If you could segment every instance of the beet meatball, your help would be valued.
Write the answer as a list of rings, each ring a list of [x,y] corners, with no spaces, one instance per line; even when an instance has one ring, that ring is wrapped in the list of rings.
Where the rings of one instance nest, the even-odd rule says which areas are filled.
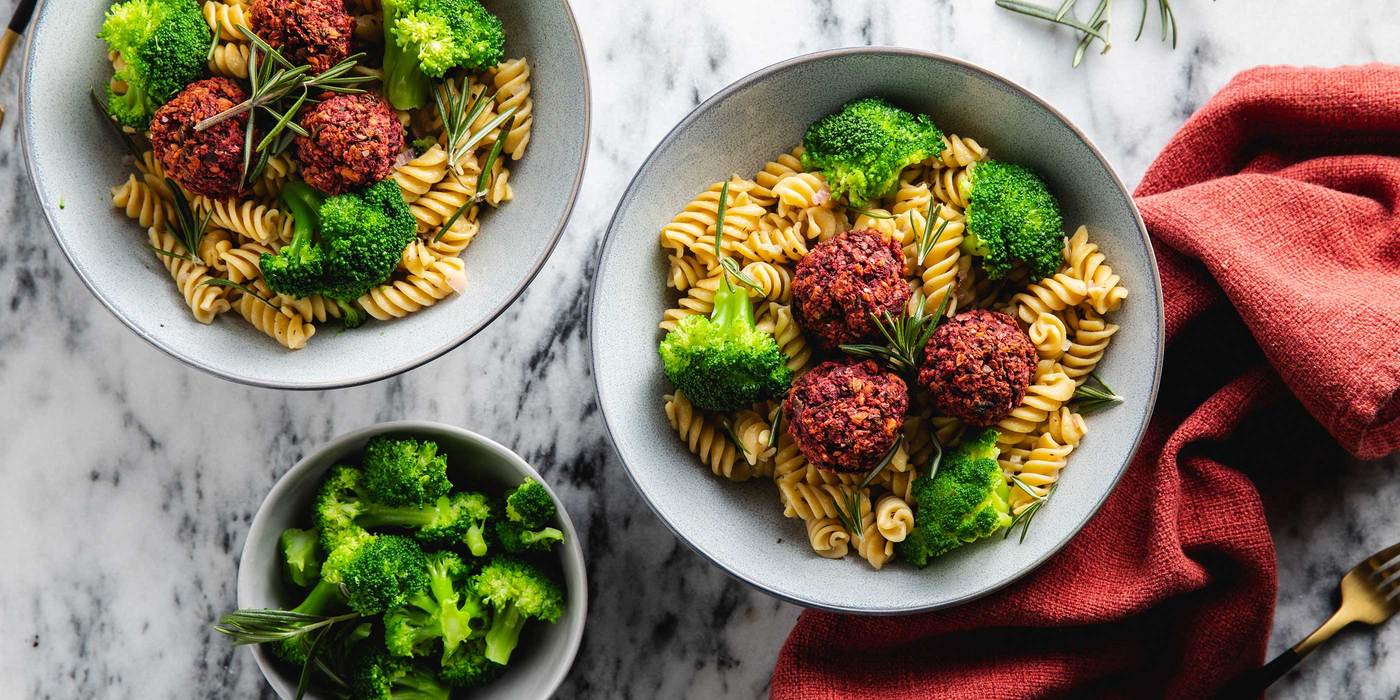
[[[975,426],[984,427],[996,424],[1019,405],[1032,378],[1037,364],[1037,353],[1032,343],[1012,318],[1004,313],[982,310],[973,310],[954,316],[935,331],[925,349],[925,360],[919,374],[919,381],[931,394],[939,410]]]
[[[250,19],[252,30],[294,64],[308,64],[312,73],[322,73],[348,56],[354,21],[342,0],[256,0],[252,6]]]
[[[893,446],[902,428],[908,405],[908,391],[904,381],[895,374],[881,369],[873,360],[857,361],[827,361],[810,370],[795,382],[784,404],[784,411],[790,435],[808,461],[819,468],[849,472],[867,471],[877,465]]]
[[[911,295],[910,285],[904,280],[905,261],[898,243],[884,240],[876,231],[856,230],[841,234],[815,247],[796,267],[792,289],[794,313],[799,324],[824,348],[833,349],[840,345],[871,339],[877,331],[871,314],[899,316]]]
[[[155,111],[150,123],[150,139],[154,153],[169,176],[190,192],[214,198],[233,196],[239,193],[243,172],[245,133],[248,117],[246,112],[224,120],[202,131],[194,130],[197,123],[231,108],[247,99],[245,91],[235,82],[227,78],[215,77],[194,82]]]
[[[300,124],[309,135],[296,137],[297,154],[304,180],[319,191],[333,195],[369,186],[388,176],[403,145],[403,129],[389,105],[381,96],[372,93],[325,95],[322,101],[303,115]]]

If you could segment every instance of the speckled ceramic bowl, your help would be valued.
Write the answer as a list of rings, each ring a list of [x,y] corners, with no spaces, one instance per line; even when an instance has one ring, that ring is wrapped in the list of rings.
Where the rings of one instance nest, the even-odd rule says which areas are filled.
[[[971,600],[1008,584],[1041,564],[1081,529],[1116,484],[1143,433],[1158,385],[1163,333],[1160,286],[1146,234],[1128,191],[1088,139],[1042,99],[990,72],[953,58],[904,49],[858,48],[817,53],[778,64],[738,81],[698,107],[659,144],[625,191],[612,222],[594,292],[592,319],[593,361],[601,406],[614,444],[642,496],[670,528],[699,553],[738,578],[776,596],[803,605],[857,613],[886,614],[930,610]],[[667,262],[658,244],[658,230],[710,183],[731,173],[752,174],[768,160],[798,144],[807,125],[853,98],[881,94],[909,108],[928,113],[943,130],[975,137],[997,157],[1031,166],[1044,175],[1062,203],[1067,222],[1088,224],[1132,295],[1114,320],[1122,326],[1100,369],[1103,376],[1128,402],[1089,419],[1090,435],[1073,456],[1051,503],[1041,511],[1024,543],[999,538],[964,547],[921,570],[899,563],[874,572],[858,558],[830,562],[811,553],[801,521],[784,519],[772,483],[733,484],[715,478],[679,442],[662,410],[662,395],[670,390],[656,354],[657,322],[675,294],[663,284]]]
[[[253,518],[240,560],[237,587],[237,601],[240,608],[290,607],[300,602],[301,595],[282,580],[278,538],[287,527],[307,527],[312,501],[326,471],[336,464],[355,460],[372,436],[391,434],[434,440],[449,459],[449,475],[457,487],[502,494],[529,476],[549,487],[537,471],[505,446],[463,428],[425,421],[402,421],[375,425],[334,439],[303,458],[276,483]],[[534,624],[527,626],[505,674],[493,683],[474,692],[472,698],[508,700],[544,700],[552,695],[569,671],[581,641],[587,613],[587,582],[583,551],[574,525],[553,490],[549,489],[559,508],[558,525],[565,534],[565,542],[557,548],[558,570],[547,572],[566,589],[566,612],[556,624]],[[251,649],[260,669],[280,698],[293,698],[299,677],[274,661],[270,652],[257,645]]]
[[[206,327],[193,320],[158,258],[147,248],[146,233],[111,205],[109,188],[125,180],[130,168],[124,164],[124,149],[91,104],[88,90],[105,85],[111,73],[103,43],[96,38],[108,0],[44,4],[31,27],[23,85],[23,142],[37,194],[59,244],[82,279],[104,305],[143,338],[186,363],[234,381],[277,388],[302,389],[330,388],[374,381],[419,366],[458,346],[498,316],[532,281],[563,231],[583,174],[589,127],[589,85],[583,50],[567,0],[485,1],[503,20],[509,35],[507,55],[528,57],[531,63],[535,122],[526,158],[512,165],[513,202],[484,216],[483,233],[464,254],[468,279],[464,295],[394,322],[372,322],[354,332],[339,333],[334,325],[325,326],[303,350],[290,353],[233,314]]]

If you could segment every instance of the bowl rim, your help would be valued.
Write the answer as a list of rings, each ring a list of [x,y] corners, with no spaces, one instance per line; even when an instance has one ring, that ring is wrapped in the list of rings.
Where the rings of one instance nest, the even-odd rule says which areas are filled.
[[[52,2],[43,0],[37,9],[25,38],[24,57],[20,79],[20,143],[30,184],[48,228],[70,266],[84,285],[106,310],[132,332],[166,354],[191,367],[238,384],[274,389],[308,391],[347,388],[376,382],[416,369],[456,349],[492,324],[513,305],[533,282],[550,258],[570,222],[584,179],[590,147],[592,98],[590,73],[585,49],[576,17],[569,0],[560,0],[570,27],[581,68],[583,93],[583,127],[580,158],[562,214],[546,244],[515,288],[475,326],[465,328],[456,338],[396,365],[376,372],[326,381],[275,382],[222,369],[177,352],[154,333],[145,332],[120,313],[113,304],[87,277],[58,233],[58,226],[45,202],[38,169],[32,155],[33,123],[31,70],[35,55],[33,42]]]
[[[609,443],[636,491],[672,534],[692,550],[730,576],[775,598],[804,607],[843,613],[877,616],[909,614],[955,607],[996,592],[1035,571],[1071,541],[1097,513],[1114,490],[1136,456],[1151,419],[1160,387],[1165,345],[1165,318],[1160,272],[1150,238],[1134,198],[1115,169],[1094,142],[1065,115],[1037,93],[1008,78],[972,62],[935,51],[894,46],[850,46],[810,52],[763,67],[727,85],[692,109],[656,144],[629,181],[608,224],[598,257],[599,267],[593,282],[588,323],[590,364],[595,394]],[[1060,121],[1092,152],[1127,201],[1143,245],[1155,294],[1157,346],[1152,369],[1152,389],[1146,400],[1147,414],[1131,441],[1131,451],[1099,498],[1064,538],[1043,550],[1027,567],[980,591],[930,605],[875,609],[819,603],[776,590],[724,563],[684,535],[641,487],[618,446],[599,378],[597,343],[598,311],[597,295],[603,286],[604,265],[615,239],[614,233],[626,205],[639,188],[641,175],[673,141],[706,111],[735,93],[771,75],[805,63],[847,55],[893,55],[917,57],[953,65],[997,82],[1030,100]]]
[[[254,541],[253,535],[268,528],[268,505],[276,499],[284,499],[284,492],[290,489],[293,477],[311,469],[311,463],[325,453],[378,435],[399,432],[431,431],[452,434],[459,438],[476,443],[498,453],[542,485],[555,501],[565,538],[565,549],[557,554],[562,564],[567,555],[578,560],[579,590],[569,592],[578,594],[579,605],[570,607],[566,617],[577,617],[579,623],[568,628],[567,653],[558,659],[563,663],[552,664],[544,698],[552,696],[567,677],[577,656],[587,624],[589,595],[587,559],[573,522],[558,495],[544,477],[527,461],[512,449],[488,437],[463,427],[434,421],[418,420],[398,420],[376,423],[333,437],[305,454],[290,468],[280,476],[259,505],[248,528],[239,557],[235,591],[237,604],[240,609],[251,595],[252,578],[243,576],[249,569],[250,543]],[[262,645],[252,645],[250,649],[256,664],[271,689],[281,697],[286,697],[274,677],[273,662]]]

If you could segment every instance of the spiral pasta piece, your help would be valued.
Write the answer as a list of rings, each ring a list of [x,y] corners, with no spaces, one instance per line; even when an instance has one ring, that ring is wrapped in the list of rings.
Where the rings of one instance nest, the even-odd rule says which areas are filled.
[[[247,242],[240,246],[221,252],[220,257],[229,280],[236,283],[243,284],[261,278],[260,259],[263,254],[270,254],[274,252],[271,248],[256,242]]]
[[[1051,414],[1048,419],[1046,432],[1055,442],[1072,447],[1077,447],[1088,432],[1083,416],[1067,407],[1061,407],[1058,411]]]
[[[436,230],[472,199],[476,194],[476,182],[472,179],[449,174],[433,185],[410,204],[410,210],[415,219],[417,228],[420,233]],[[468,217],[467,212],[453,223],[455,227],[463,224],[463,219],[475,219],[475,216]]]
[[[783,480],[776,482],[785,517],[806,520],[822,518],[841,518],[840,503],[845,502],[850,492],[850,487],[837,484],[813,483],[797,480]]]
[[[233,248],[232,238],[229,232],[221,229],[209,229],[203,234],[198,242],[198,249],[195,256],[206,266],[221,272],[227,270],[227,264],[223,258],[223,254]]]
[[[663,314],[663,318],[659,326],[668,332],[676,327],[682,319],[694,315],[708,315],[713,311],[715,294],[722,283],[722,275],[716,274],[715,276],[699,281],[688,289],[685,296],[678,300],[676,307],[666,310]]]
[[[880,234],[883,239],[897,241],[902,234],[898,229],[890,212],[882,208],[871,208],[862,213],[858,214],[852,228],[856,230],[873,230]]]
[[[272,338],[281,345],[291,350],[303,349],[309,339],[315,332],[315,327],[289,306],[278,307],[264,300],[273,296],[265,286],[258,282],[255,289],[261,297],[250,294],[244,294],[237,303],[238,313],[260,332]]]
[[[963,168],[986,158],[987,149],[974,140],[954,134],[945,134],[943,138],[943,148],[937,157],[930,160],[930,164],[942,168]]]
[[[938,235],[921,262],[917,260],[917,250],[907,253],[923,268],[919,275],[921,282],[920,289],[925,298],[925,311],[933,314],[950,294],[954,294],[959,285],[961,269],[958,262],[962,259],[960,247],[964,239],[965,224],[961,215],[945,207],[940,207],[933,228],[929,230],[929,235]],[[946,314],[950,316],[956,313],[960,307],[954,303],[956,296],[948,304]],[[915,249],[920,245],[916,238],[909,246]],[[937,233],[941,226],[943,232]]]
[[[1041,359],[1052,360],[1059,360],[1067,351],[1069,344],[1068,331],[1063,320],[1055,314],[1042,312],[1038,314],[1036,318],[1028,327],[1027,334]]]
[[[288,153],[282,153],[271,157],[261,173],[253,183],[252,190],[255,196],[265,200],[276,200],[280,195],[283,187],[297,170],[297,164]]]
[[[797,215],[797,223],[808,240],[815,239],[819,242],[824,242],[841,233],[850,229],[850,222],[844,210],[838,209],[823,205],[809,207],[801,210]]]
[[[1098,314],[1105,314],[1118,309],[1126,298],[1129,291],[1120,284],[1120,279],[1105,262],[1106,257],[1099,250],[1098,245],[1089,241],[1087,227],[1080,226],[1066,242],[1065,255],[1070,275],[1084,283],[1086,287],[1086,296],[1092,307]]]
[[[758,226],[761,218],[764,214],[764,209],[753,202],[745,192],[734,195],[731,190],[731,198],[727,206],[721,251],[728,253],[736,251]],[[718,234],[714,224],[689,247],[690,252],[708,266],[718,265],[714,250],[715,244]]]
[[[219,313],[227,312],[231,308],[226,293],[227,288],[207,284],[212,278],[208,273],[209,268],[189,258],[190,253],[173,235],[155,227],[148,227],[148,244],[157,251],[156,256],[170,273],[193,315],[198,322],[209,325]]]
[[[1011,301],[1015,311],[1014,315],[1027,324],[1034,323],[1041,314],[1058,312],[1081,303],[1086,298],[1087,290],[1084,282],[1065,273],[1060,273],[1025,286],[1025,290],[1013,296]]]
[[[245,36],[239,28],[251,29],[248,10],[243,4],[218,2],[215,0],[209,0],[204,3],[202,10],[205,21],[213,32],[217,32],[221,41],[230,42],[248,42]]]
[[[759,299],[783,303],[789,303],[791,299],[792,285],[792,274],[787,267],[775,265],[764,262],[750,262],[742,268],[742,272],[759,286],[762,290],[747,289],[750,296]]]
[[[767,163],[756,175],[754,179],[756,186],[750,193],[754,200],[762,206],[769,207],[776,204],[778,197],[772,190],[782,179],[795,174],[805,172],[801,162],[801,146],[792,152],[783,154],[774,160]]]
[[[1056,411],[1073,396],[1076,386],[1076,382],[1057,367],[1039,377],[1028,389],[1021,403],[1005,418],[997,424],[999,444],[1015,446],[1021,443],[1043,423],[1048,419],[1050,413]]]
[[[1119,330],[1119,326],[1108,323],[1091,308],[1081,310],[1071,309],[1066,312],[1070,326],[1073,330],[1072,339],[1060,361],[1066,374],[1075,380],[1077,384],[1082,384],[1095,369],[1103,357],[1113,335]]]
[[[391,176],[399,186],[406,202],[412,204],[430,190],[446,176],[448,165],[448,155],[441,145],[434,144],[433,146],[394,171]]]
[[[503,150],[513,160],[520,160],[529,143],[533,124],[533,102],[531,98],[530,69],[528,62],[522,58],[503,61],[491,71],[491,78],[496,91],[495,101],[498,113],[502,113],[508,109],[515,108],[513,115],[514,122],[510,132],[506,135]]]
[[[849,553],[849,543],[851,535],[837,518],[819,518],[805,521],[805,525],[810,545],[814,552],[825,558],[834,559],[844,558]]]
[[[790,306],[771,301],[765,308],[763,318],[759,319],[759,324],[762,329],[772,334],[780,349],[787,358],[787,366],[797,375],[802,374],[813,362],[813,352],[806,342],[801,330],[794,319]]]
[[[250,53],[250,44],[241,43],[218,43],[213,49],[208,60],[208,69],[212,75],[244,80],[248,78],[248,73]]]
[[[696,408],[683,393],[678,390],[673,394],[665,396],[665,410],[672,427],[691,452],[697,456],[715,475],[734,481],[744,481],[749,479],[752,473],[747,463],[740,460],[737,447],[711,417]]]
[[[863,493],[861,499],[863,503],[862,534],[857,543],[857,552],[874,570],[879,570],[894,557],[894,543],[886,538],[879,527],[875,513],[869,508],[869,498]]]
[[[875,518],[878,529],[884,538],[891,542],[902,542],[913,528],[914,522],[913,510],[907,501],[897,496],[887,495],[880,498],[875,507]]]
[[[700,239],[713,229],[717,223],[718,206],[724,182],[716,182],[691,201],[668,223],[662,227],[660,238],[662,246],[670,249],[679,255],[685,254],[695,248]],[[736,196],[748,188],[735,179],[730,181],[729,200],[727,209],[732,209]],[[734,233],[731,229],[730,211],[726,211],[726,239],[732,238]],[[713,237],[709,242],[713,246]]]
[[[777,450],[770,446],[771,426],[769,420],[750,410],[737,412],[732,421],[731,429],[743,449],[741,454],[747,463],[755,468],[751,471],[754,476],[771,476],[773,471],[773,458]]]
[[[126,182],[111,189],[111,193],[113,205],[122,210],[127,217],[135,221],[142,227],[163,229],[172,216],[168,203],[164,201],[152,187],[142,180],[138,180],[134,175],[130,175]]]
[[[399,268],[413,275],[423,275],[439,258],[432,250],[429,245],[420,239],[416,239],[405,247],[402,253]]]
[[[277,294],[273,301],[279,307],[287,307],[294,311],[302,318],[309,322],[321,322],[341,317],[341,310],[338,304],[319,295],[297,298],[282,294]]]
[[[1056,483],[1069,455],[1073,450],[1074,446],[1058,444],[1048,433],[1042,433],[1029,449],[1012,451],[1012,459],[1004,459],[1000,461],[1004,472],[1015,477],[1021,483],[1012,485],[1009,501],[1013,515],[1019,513],[1034,502],[1047,496],[1050,488]]]
[[[971,183],[970,179],[971,175],[970,168],[974,166],[935,170],[931,184],[933,193],[936,198],[945,204],[961,211],[966,209],[968,204],[967,194],[970,190]]]
[[[255,202],[233,198],[225,199],[213,199],[197,195],[191,202],[193,208],[199,216],[209,215],[210,224],[239,234],[244,237],[266,245],[276,242],[290,242],[292,235],[293,219],[277,209]]]
[[[669,269],[667,277],[667,285],[683,293],[702,280],[712,276],[713,272],[694,257],[673,254],[668,255]]]
[[[831,191],[824,176],[819,173],[804,172],[791,174],[777,181],[771,189],[773,195],[777,197],[779,204],[779,214],[784,214],[784,208],[805,209],[824,205],[831,199]]]
[[[357,303],[373,318],[380,320],[403,317],[432,305],[465,287],[465,268],[460,258],[446,257],[437,260],[421,274],[410,274],[404,279],[391,282],[374,288],[358,299]]]

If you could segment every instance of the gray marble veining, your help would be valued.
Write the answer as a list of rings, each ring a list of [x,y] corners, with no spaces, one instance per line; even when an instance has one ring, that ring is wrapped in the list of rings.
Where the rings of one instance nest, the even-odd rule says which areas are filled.
[[[801,52],[852,44],[892,44],[939,50],[983,64],[1040,92],[1086,130],[1132,184],[1182,121],[1237,70],[1263,63],[1341,64],[1394,58],[1400,35],[1390,2],[1367,0],[1328,10],[1301,0],[1258,3],[1173,2],[1183,33],[1175,52],[1153,40],[1132,43],[1136,3],[1120,3],[1116,48],[1070,71],[1071,37],[997,10],[989,0],[889,3],[876,0],[683,3],[678,0],[627,3],[575,0],[593,76],[595,125],[589,171],[572,224],[552,259],[527,294],[486,332],[437,362],[393,380],[343,391],[293,394],[235,386],[189,369],[142,342],[101,309],[62,259],[37,210],[21,159],[13,118],[0,135],[0,243],[0,559],[0,697],[243,697],[269,694],[250,657],[209,633],[208,621],[234,604],[235,561],[253,511],[274,480],[311,446],[377,420],[424,417],[472,427],[516,449],[553,479],[580,528],[591,560],[592,616],[583,647],[563,697],[752,697],[764,694],[775,655],[798,611],[728,579],[680,545],[637,498],[607,445],[590,386],[584,316],[593,263],[615,198],[651,146],[691,107],[737,77]],[[1329,612],[1337,576],[1360,557],[1400,538],[1400,460],[1332,468],[1293,489],[1275,486],[1268,502],[1280,557],[1280,596],[1272,650],[1282,649],[1305,634]],[[1393,698],[1400,694],[1400,622],[1378,631],[1345,634],[1279,687],[1277,697]],[[14,109],[19,62],[0,81],[0,101]]]

